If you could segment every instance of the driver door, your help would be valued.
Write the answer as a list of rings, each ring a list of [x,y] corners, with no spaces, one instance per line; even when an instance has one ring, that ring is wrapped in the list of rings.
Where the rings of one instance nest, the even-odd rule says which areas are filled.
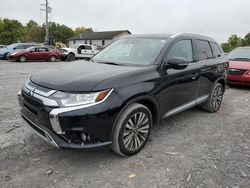
[[[163,112],[165,117],[172,115],[176,113],[180,110],[190,105],[194,102],[197,97],[198,91],[199,67],[194,63],[194,59],[193,44],[191,39],[180,39],[173,42],[172,46],[168,52],[165,58],[164,62],[167,62],[168,59],[176,57],[185,58],[189,62],[188,66],[184,69],[180,70],[176,70],[170,67],[168,68],[163,68],[162,79],[162,90],[160,99],[161,99],[160,105]]]

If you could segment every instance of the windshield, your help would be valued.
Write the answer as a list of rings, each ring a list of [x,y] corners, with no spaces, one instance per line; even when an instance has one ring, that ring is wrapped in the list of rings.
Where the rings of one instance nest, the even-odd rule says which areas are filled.
[[[235,49],[228,54],[228,59],[231,60],[239,60],[246,61],[250,61],[250,48],[237,48]]]
[[[69,47],[72,48],[76,49],[80,46],[78,45],[73,45]]]
[[[96,62],[105,63],[110,63],[114,62],[117,64],[124,64],[143,65],[148,65],[152,63],[163,48],[167,41],[167,39],[144,38],[123,38],[113,43],[109,46],[97,54],[92,60]]]
[[[6,46],[0,49],[2,49],[2,50],[7,48],[12,49],[18,45],[18,43],[13,43],[13,44]]]
[[[27,48],[23,51],[29,51],[33,49],[34,48],[36,47],[32,46]]]

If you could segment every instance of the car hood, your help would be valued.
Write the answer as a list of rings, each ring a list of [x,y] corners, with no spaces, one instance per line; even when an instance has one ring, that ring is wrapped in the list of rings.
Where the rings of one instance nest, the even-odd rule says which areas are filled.
[[[77,49],[73,48],[61,48],[66,50],[69,51],[77,51]]]
[[[30,78],[32,82],[38,85],[55,90],[66,91],[90,91],[99,83],[105,80],[114,78],[116,76],[140,70],[140,67],[134,67],[122,66],[112,65],[97,63],[82,61],[78,61],[65,66],[58,66],[54,68],[48,69],[43,70],[35,74]],[[102,89],[108,89],[107,87]]]
[[[4,54],[10,52],[12,49],[5,47],[6,48],[1,48],[0,50],[0,54]]]
[[[246,69],[250,70],[250,62],[248,61],[230,61],[229,68],[242,69]]]

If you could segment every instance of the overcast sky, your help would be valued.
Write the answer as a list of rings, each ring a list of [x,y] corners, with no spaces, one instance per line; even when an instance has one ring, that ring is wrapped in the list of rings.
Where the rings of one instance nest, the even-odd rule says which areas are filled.
[[[237,34],[244,37],[250,30],[250,0],[49,0],[49,4],[53,9],[49,20],[62,24],[64,24],[74,29],[79,26],[91,27],[95,30],[100,31],[127,29],[134,33],[171,33],[188,32],[202,34],[210,36],[221,42],[225,42],[231,34]],[[25,25],[31,18],[40,24],[44,22],[44,15],[40,10],[40,4],[45,2],[45,0],[0,0],[0,18],[11,18],[20,20]]]

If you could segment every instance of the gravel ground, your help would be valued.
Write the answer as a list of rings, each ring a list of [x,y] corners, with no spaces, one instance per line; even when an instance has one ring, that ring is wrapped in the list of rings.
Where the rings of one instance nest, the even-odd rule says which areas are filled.
[[[223,187],[250,187],[250,88],[229,88],[226,93],[222,107],[216,114],[210,114],[195,108],[174,116],[166,120],[161,124],[153,128],[151,139],[142,152],[129,158],[125,158],[118,156],[111,151],[94,151],[82,152],[60,150],[51,146],[38,137],[20,118],[17,97],[17,93],[22,85],[24,84],[31,74],[44,68],[58,66],[64,62],[51,63],[47,62],[27,63],[0,62],[0,160],[0,187],[22,187],[26,188],[33,187],[148,187],[166,187],[170,188],[180,187],[201,188],[206,187],[210,188]],[[9,132],[11,127],[16,127]]]

